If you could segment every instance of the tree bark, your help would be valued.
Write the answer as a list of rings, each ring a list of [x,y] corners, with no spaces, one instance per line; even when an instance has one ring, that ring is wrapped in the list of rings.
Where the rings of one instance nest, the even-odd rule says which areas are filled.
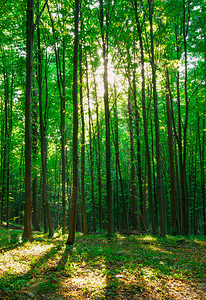
[[[101,143],[100,130],[99,111],[98,101],[96,84],[95,77],[94,75],[94,91],[95,95],[96,113],[96,117],[97,135],[97,151],[96,149],[97,155],[97,163],[98,181],[98,186],[99,204],[98,211],[99,219],[99,223],[100,233],[102,230],[102,179],[101,168],[102,164],[101,157]]]
[[[78,42],[79,40],[78,35],[79,13],[79,0],[75,0],[75,27],[74,34],[75,32],[74,45],[74,51],[73,74],[73,185],[72,200],[70,216],[69,233],[68,239],[66,243],[66,244],[71,245],[73,245],[75,240],[75,227],[76,211],[76,207],[78,191]]]
[[[152,192],[152,182],[151,169],[150,152],[148,138],[148,127],[146,114],[145,93],[145,80],[144,59],[144,52],[143,48],[142,31],[137,12],[137,2],[136,0],[134,1],[135,5],[135,16],[138,33],[140,45],[141,59],[141,67],[142,87],[142,109],[143,115],[144,131],[144,135],[146,151],[147,172],[148,182],[149,205],[150,216],[152,229],[152,233],[156,235],[156,231],[154,219],[153,201]]]
[[[159,123],[158,104],[156,82],[156,71],[154,53],[154,48],[153,27],[153,13],[154,5],[153,0],[148,0],[149,10],[150,33],[151,45],[151,59],[152,75],[153,91],[154,113],[155,123],[155,127],[156,149],[156,157],[157,165],[156,169],[157,175],[157,190],[158,194],[159,210],[160,234],[160,236],[165,236],[165,226],[164,213],[163,192],[161,167],[160,142]]]
[[[134,147],[133,128],[132,107],[131,106],[131,90],[129,90],[128,99],[128,104],[129,122],[130,141],[130,153],[131,171],[131,189],[132,215],[132,230],[137,230],[137,215],[136,196],[136,187],[135,180],[136,182],[135,169],[135,156]]]
[[[31,165],[32,167],[31,158],[32,147],[31,130],[31,101],[32,83],[32,79],[33,49],[33,37],[34,21],[33,23],[34,17],[34,0],[27,0],[27,19],[26,24],[27,28],[26,37],[26,88],[25,111],[25,204],[24,227],[24,231],[23,236],[27,239],[32,240],[32,222],[31,218],[32,214],[31,179]]]
[[[109,120],[110,118],[109,109],[108,88],[108,20],[109,22],[108,17],[109,18],[107,9],[105,9],[106,24],[104,24],[104,13],[103,0],[99,0],[100,6],[100,25],[102,41],[103,55],[104,73],[103,77],[104,87],[104,102],[105,112],[106,134],[106,165],[107,187],[107,207],[108,229],[108,236],[112,236],[112,230],[113,232],[112,225],[112,193],[111,172],[111,155],[110,134],[110,124]]]
[[[84,182],[85,174],[85,125],[84,116],[83,97],[83,91],[82,84],[83,86],[83,81],[82,76],[83,78],[82,69],[82,44],[80,44],[79,47],[80,47],[79,60],[79,67],[80,87],[80,102],[81,122],[81,169],[81,192],[82,206],[83,226],[84,234],[88,235],[87,220],[86,216],[85,197],[85,186]],[[80,5],[80,9],[81,29],[82,34],[83,32],[83,24],[81,11],[81,7]]]
[[[137,144],[137,171],[138,179],[139,193],[140,211],[139,226],[141,230],[146,230],[145,225],[143,218],[143,201],[144,203],[143,195],[143,191],[142,172],[141,151],[140,135],[140,131],[139,120],[140,120],[139,111],[137,104],[136,89],[136,72],[134,68],[133,73],[133,93],[135,108],[135,122],[136,126]]]
[[[124,187],[123,182],[121,169],[120,165],[119,150],[119,130],[118,121],[117,104],[116,87],[114,86],[115,97],[114,110],[115,119],[114,132],[114,142],[116,158],[116,162],[117,168],[116,173],[117,171],[119,175],[121,194],[122,194],[123,212],[123,230],[124,228],[127,232],[129,229],[129,227],[127,217],[126,202],[125,198]],[[118,204],[117,214],[119,215],[119,206]]]
[[[47,152],[46,131],[46,122],[43,118],[42,105],[42,71],[41,50],[41,40],[40,29],[38,25],[37,29],[38,43],[38,75],[39,95],[39,107],[40,125],[40,129],[41,149],[41,158],[42,166],[43,186],[43,198],[44,204],[46,207],[47,219],[48,217],[49,236],[52,237],[53,235],[53,227],[50,208],[48,194],[47,173]]]
[[[171,116],[170,105],[169,86],[169,78],[168,69],[166,69],[166,100],[167,118],[168,138],[169,159],[170,167],[170,189],[171,209],[171,226],[172,234],[175,235],[177,234],[177,230],[178,226],[177,227],[176,207],[176,200],[175,181],[175,175],[174,160],[173,141],[172,125]]]
[[[65,128],[65,39],[63,36],[62,51],[62,67],[61,69],[60,55],[60,51],[59,46],[56,41],[55,46],[55,57],[56,61],[57,81],[60,100],[61,125],[60,127],[61,135],[61,149],[62,171],[62,218],[63,216],[62,225],[62,234],[66,234],[66,193],[65,189],[66,183],[66,171],[65,150],[66,141]],[[49,9],[49,5],[47,3],[47,6],[49,14],[52,27],[52,31],[54,40],[56,40],[57,39],[54,25],[54,21],[52,17],[52,15]]]
[[[37,178],[36,163],[38,150],[37,141],[37,125],[38,121],[37,114],[37,93],[35,89],[35,87],[32,88],[34,89],[33,92],[34,99],[33,108],[33,115],[32,134],[32,146],[33,152],[32,150],[34,165],[35,163],[35,168],[32,181],[33,194],[32,195],[32,203],[33,211],[32,215],[33,225],[33,229],[36,231],[41,231],[39,226],[38,213],[37,193]]]
[[[86,59],[86,88],[87,92],[88,108],[89,127],[89,137],[90,155],[90,159],[91,177],[91,191],[92,205],[93,227],[93,231],[96,232],[96,221],[95,206],[94,187],[94,169],[93,154],[92,143],[92,139],[91,120],[91,116],[90,101],[89,82],[88,69],[87,56]]]

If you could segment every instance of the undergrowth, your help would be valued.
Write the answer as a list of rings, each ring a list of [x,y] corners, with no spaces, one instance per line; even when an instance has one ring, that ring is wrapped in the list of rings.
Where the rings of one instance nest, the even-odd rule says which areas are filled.
[[[0,299],[73,299],[108,299],[206,299],[206,291],[204,283],[206,278],[206,240],[204,236],[190,236],[186,238],[181,236],[174,237],[169,235],[165,238],[159,238],[151,235],[127,236],[115,234],[111,239],[102,234],[86,236],[80,233],[76,234],[75,246],[67,248],[65,244],[67,236],[63,236],[60,232],[56,232],[53,239],[42,233],[34,233],[34,242],[22,240],[22,230],[14,230],[0,229]]]

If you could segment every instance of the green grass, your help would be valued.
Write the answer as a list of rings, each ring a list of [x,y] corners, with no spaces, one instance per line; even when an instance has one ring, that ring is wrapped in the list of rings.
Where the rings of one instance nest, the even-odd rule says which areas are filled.
[[[148,235],[142,236],[125,236],[117,234],[110,238],[100,234],[86,236],[77,232],[74,247],[66,247],[65,242],[68,236],[62,236],[60,232],[56,232],[53,239],[42,233],[35,233],[33,242],[25,242],[22,238],[22,230],[12,230],[0,229],[0,299],[28,299],[32,298],[43,299],[76,299],[182,299],[202,299],[206,298],[206,288],[204,284],[206,277],[206,238],[202,236],[190,236],[186,238],[181,236],[161,238]]]

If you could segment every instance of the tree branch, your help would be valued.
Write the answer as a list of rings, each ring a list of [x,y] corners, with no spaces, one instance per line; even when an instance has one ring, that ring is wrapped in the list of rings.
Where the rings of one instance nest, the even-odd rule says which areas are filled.
[[[188,102],[189,102],[198,89],[203,82],[206,77],[206,75],[205,75],[201,82],[200,82],[192,94],[188,100]]]
[[[43,13],[46,6],[47,6],[48,0],[46,0],[44,5],[41,11],[37,17],[36,21],[34,25],[34,31],[35,29],[38,24]]]

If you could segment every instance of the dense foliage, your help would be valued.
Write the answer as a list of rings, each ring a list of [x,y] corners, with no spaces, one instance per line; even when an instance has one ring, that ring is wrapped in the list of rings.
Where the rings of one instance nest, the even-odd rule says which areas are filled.
[[[76,225],[78,231],[97,231],[108,230],[109,236],[115,231],[139,231],[159,233],[163,236],[167,233],[178,234],[206,234],[206,188],[205,184],[206,160],[205,156],[206,106],[206,2],[197,0],[140,1],[132,0],[81,0],[79,5],[78,90],[78,112],[74,106],[75,89],[74,84],[75,73],[73,67],[75,63],[74,41],[77,36],[77,20],[75,16],[75,1],[69,0],[34,1],[34,19],[31,34],[33,39],[32,62],[30,124],[32,145],[31,180],[28,185],[32,190],[32,207],[25,208],[32,210],[33,226],[35,230],[49,226],[49,232],[52,237],[52,227],[63,226],[63,234],[69,224],[71,203],[77,190]],[[25,1],[15,2],[8,0],[0,3],[0,116],[1,122],[0,155],[1,159],[0,182],[0,222],[23,224],[26,197],[24,184],[28,179],[27,158],[25,158],[25,134],[28,129],[25,101],[28,97],[28,71],[31,66],[28,62],[29,14]],[[73,188],[74,142],[75,138],[71,131],[75,123],[78,127],[78,186]],[[79,127],[76,121],[75,112],[78,113]]]

